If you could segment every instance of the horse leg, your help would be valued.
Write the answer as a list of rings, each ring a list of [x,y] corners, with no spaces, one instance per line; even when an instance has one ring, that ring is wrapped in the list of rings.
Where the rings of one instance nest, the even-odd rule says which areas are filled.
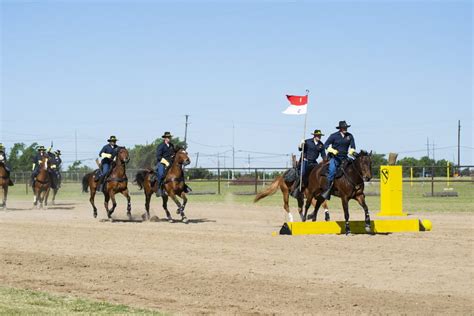
[[[6,210],[7,208],[7,203],[8,187],[8,183],[7,185],[3,187],[3,210]]]
[[[345,197],[341,197],[342,204],[344,212],[345,222],[345,231],[346,235],[352,234],[351,233],[349,223],[349,202],[347,198]]]
[[[108,208],[110,197],[109,193],[107,191],[105,192],[104,193],[104,206],[106,210],[108,218],[111,219],[111,213],[110,213]]]
[[[282,190],[283,196],[284,208],[287,214],[289,223],[290,222],[293,222],[293,217],[290,210],[289,205],[289,192],[287,188],[286,190]]]
[[[182,220],[184,223],[188,223],[188,220],[184,212],[186,205],[188,201],[186,194],[183,191],[181,194],[181,197],[183,201],[182,210],[181,212]]]
[[[356,199],[360,206],[364,209],[365,215],[365,231],[368,233],[372,232],[371,231],[371,223],[369,211],[368,207],[365,201],[365,195],[363,194],[356,196]]]
[[[182,204],[180,202],[177,197],[174,193],[175,192],[171,192],[170,191],[169,196],[175,203],[178,208],[176,212],[178,214],[182,216],[184,222],[183,214],[184,208]]]
[[[309,193],[306,201],[304,214],[302,220],[304,222],[306,221],[307,217],[308,210],[312,204],[313,197],[312,192],[310,195]]]
[[[330,221],[330,215],[328,207],[327,201],[324,201],[322,205],[324,209],[325,213],[325,221]]]
[[[115,197],[115,193],[112,189],[111,191],[110,198],[112,201],[112,207],[109,212],[109,218],[111,218],[111,216],[114,212],[117,205]]]
[[[49,188],[45,191],[44,196],[44,205],[46,206],[48,205],[48,201],[50,189]]]
[[[93,217],[96,218],[97,218],[97,208],[96,208],[94,200],[95,200],[96,190],[94,187],[93,189],[91,185],[90,188],[90,198],[89,200],[93,208]]]
[[[162,205],[164,210],[165,210],[168,221],[168,222],[173,223],[173,220],[169,211],[167,207],[168,200],[168,196],[167,195],[163,195],[162,197],[163,201],[163,203]]]
[[[303,212],[304,200],[304,196],[302,195],[300,196],[299,196],[297,200],[298,206],[298,212],[302,221],[303,221]]]
[[[126,197],[127,201],[127,215],[130,221],[132,219],[131,210],[131,197],[130,197],[128,189],[127,189],[123,191],[122,190],[122,194]],[[112,197],[112,198],[114,202],[114,197]]]
[[[53,205],[55,205],[55,198],[58,191],[58,189],[53,189],[52,206]]]
[[[315,205],[313,214],[312,219],[313,222],[316,221],[318,212],[321,205],[325,200],[319,196],[316,199],[316,203]]]
[[[144,221],[145,220],[149,220],[150,218],[150,211],[149,213],[150,207],[151,195],[148,191],[147,193],[145,188],[144,192],[145,194],[145,208],[146,212],[143,216]]]

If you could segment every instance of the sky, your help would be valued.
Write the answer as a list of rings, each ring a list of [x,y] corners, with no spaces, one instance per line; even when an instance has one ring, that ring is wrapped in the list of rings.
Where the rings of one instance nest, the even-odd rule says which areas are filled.
[[[461,165],[474,165],[473,122],[472,19],[473,9],[471,1],[317,1],[311,2],[255,1],[236,2],[88,1],[0,1],[1,52],[0,77],[0,139],[9,149],[15,142],[50,144],[61,150],[66,165],[75,160],[77,134],[77,157],[90,167],[109,135],[117,135],[120,144],[128,147],[153,141],[167,131],[184,138],[185,115],[189,114],[188,141],[193,167],[199,151],[198,166],[215,167],[219,161],[221,166],[232,167],[232,145],[235,149],[235,167],[247,167],[250,155],[250,167],[285,167],[303,137],[307,138],[314,129],[321,129],[328,137],[340,120],[348,121],[358,149],[372,150],[378,153],[398,152],[400,156],[426,157],[427,137],[434,146],[436,159],[457,160],[457,123],[461,120]],[[304,117],[283,115],[282,111],[288,106],[285,94],[303,94],[310,89],[307,132],[303,131]]]

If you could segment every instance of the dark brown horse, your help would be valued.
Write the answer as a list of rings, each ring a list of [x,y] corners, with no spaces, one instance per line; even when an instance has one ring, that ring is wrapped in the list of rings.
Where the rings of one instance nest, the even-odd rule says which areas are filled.
[[[34,202],[34,206],[41,209],[43,208],[43,202],[47,207],[47,202],[46,197],[49,193],[51,186],[51,180],[49,172],[51,163],[48,157],[44,157],[41,162],[39,166],[39,172],[34,180],[33,187],[32,185],[35,198]]]
[[[289,222],[293,222],[293,217],[290,210],[289,205],[289,201],[290,191],[295,181],[285,181],[285,175],[281,175],[276,177],[274,181],[265,189],[257,194],[254,200],[254,204],[255,203],[268,196],[272,195],[280,188],[283,196],[284,208],[287,214]],[[304,199],[303,194],[300,194],[297,199],[298,205],[298,210],[301,220],[304,221],[305,219],[303,212]],[[324,202],[323,207],[325,210],[325,215],[326,221],[329,221],[330,219],[328,207],[326,202]]]
[[[191,162],[185,149],[180,148],[176,150],[173,162],[164,180],[164,192],[162,196],[163,203],[162,206],[166,213],[167,218],[169,222],[173,222],[173,220],[167,206],[168,200],[170,198],[175,202],[178,207],[177,214],[181,215],[183,222],[187,224],[188,220],[184,212],[187,200],[185,189],[183,166],[187,165]],[[158,181],[151,182],[149,177],[155,173],[151,170],[146,169],[138,172],[135,178],[135,182],[139,187],[140,189],[144,189],[145,197],[145,203],[146,213],[143,217],[148,220],[150,219],[150,212],[149,214],[151,196],[158,191]],[[183,200],[183,205],[178,199],[179,196]]]
[[[10,185],[13,185],[10,178],[6,168],[5,163],[4,161],[0,160],[0,188],[2,189],[3,193],[3,197],[2,204],[0,205],[5,211],[7,206],[7,202],[8,190]]]
[[[120,193],[126,197],[127,201],[127,215],[130,220],[131,218],[131,200],[128,189],[128,179],[126,175],[126,164],[129,160],[129,155],[128,150],[124,147],[117,147],[117,154],[112,164],[110,173],[104,180],[104,206],[107,212],[107,215],[110,220],[117,205],[115,198],[115,194]],[[82,182],[83,188],[83,192],[87,192],[90,187],[90,202],[93,208],[93,215],[95,219],[97,216],[97,209],[95,205],[94,200],[99,184],[98,180],[95,179],[94,175],[96,171],[86,174],[83,178]],[[110,210],[108,207],[110,199],[112,202],[112,207]]]
[[[345,230],[346,234],[350,234],[349,219],[349,200],[353,199],[357,201],[365,211],[365,230],[370,233],[370,218],[368,206],[365,201],[364,186],[364,181],[370,181],[372,177],[372,153],[362,151],[355,155],[355,160],[350,160],[345,168],[342,168],[343,173],[341,177],[335,179],[332,191],[332,194],[341,198],[342,206],[344,211],[345,223]],[[321,204],[325,202],[325,199],[321,197],[327,182],[326,172],[327,168],[327,163],[316,167],[310,174],[306,195],[308,198],[305,207],[305,218],[313,198],[317,201],[313,212],[307,218],[316,221],[317,214]]]

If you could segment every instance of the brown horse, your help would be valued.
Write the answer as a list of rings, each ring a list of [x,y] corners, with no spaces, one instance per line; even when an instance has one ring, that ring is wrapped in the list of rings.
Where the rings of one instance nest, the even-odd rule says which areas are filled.
[[[117,155],[112,164],[110,173],[104,180],[104,206],[107,212],[107,215],[110,220],[117,205],[115,198],[115,194],[120,193],[126,197],[127,201],[127,215],[130,220],[131,218],[131,200],[127,186],[128,182],[128,179],[126,175],[126,164],[129,160],[129,155],[128,150],[124,147],[117,147]],[[95,197],[99,183],[95,178],[94,175],[97,171],[86,174],[83,178],[82,182],[83,188],[83,192],[87,192],[90,187],[90,198],[89,200],[93,208],[93,215],[95,219],[97,216],[97,209],[94,202]],[[112,208],[109,210],[108,205],[110,200],[112,200]]]
[[[13,185],[10,178],[5,165],[4,161],[0,161],[0,187],[2,188],[3,192],[3,198],[1,206],[5,211],[6,209],[6,205],[8,193],[9,186]]]
[[[365,230],[370,233],[370,218],[368,206],[365,201],[364,186],[364,182],[370,181],[372,177],[372,153],[362,151],[355,155],[355,160],[349,160],[348,165],[342,168],[342,176],[335,179],[332,191],[332,194],[341,198],[342,206],[344,211],[345,223],[345,233],[350,235],[349,218],[349,200],[352,199],[356,200],[364,210],[365,214]],[[325,164],[317,167],[310,174],[306,195],[308,198],[306,202],[304,215],[305,219],[313,198],[317,200],[314,208],[314,212],[306,218],[316,221],[318,211],[321,205],[325,200],[321,195],[324,191],[327,181]]]
[[[178,207],[177,214],[181,215],[183,223],[188,223],[188,220],[184,212],[185,207],[187,203],[187,198],[185,192],[185,188],[183,166],[190,164],[190,159],[185,149],[180,148],[176,150],[173,160],[173,162],[166,175],[164,181],[164,192],[162,196],[163,203],[162,206],[166,213],[167,218],[170,223],[174,221],[173,220],[167,206],[168,200],[170,198],[175,202]],[[154,181],[152,185],[150,178],[154,173],[152,170],[147,169],[137,172],[134,182],[138,185],[140,189],[144,189],[146,214],[142,216],[149,221],[150,218],[150,212],[149,214],[151,196],[158,191],[158,181]],[[183,204],[178,200],[178,196],[183,200]]]
[[[285,181],[285,175],[281,175],[276,177],[274,181],[265,189],[257,194],[254,200],[254,204],[255,203],[268,196],[272,195],[280,188],[283,196],[284,208],[287,214],[289,222],[293,222],[293,217],[290,210],[289,205],[289,201],[290,191],[295,181]],[[303,212],[304,198],[303,194],[300,194],[297,199],[298,205],[298,210],[301,220],[304,221],[305,219]],[[326,202],[324,202],[323,206],[325,210],[325,214],[326,222],[330,220],[329,210]]]
[[[48,157],[44,157],[39,166],[39,172],[34,180],[33,185],[33,190],[35,198],[34,202],[34,206],[41,209],[43,208],[43,202],[47,207],[47,202],[46,197],[49,193],[51,185],[51,180],[49,172],[50,168],[50,161]]]

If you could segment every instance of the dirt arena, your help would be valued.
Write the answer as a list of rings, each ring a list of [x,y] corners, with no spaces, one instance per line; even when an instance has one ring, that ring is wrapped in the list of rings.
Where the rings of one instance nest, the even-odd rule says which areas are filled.
[[[429,219],[433,222],[433,232],[369,236],[365,235],[341,236],[270,236],[283,221],[283,212],[277,207],[203,203],[190,204],[186,215],[192,220],[190,224],[159,222],[134,223],[104,222],[92,218],[90,207],[85,202],[69,201],[45,210],[30,210],[31,202],[11,202],[7,212],[0,211],[0,285],[32,289],[156,309],[161,311],[182,314],[304,314],[472,314],[474,309],[473,296],[474,267],[473,260],[473,213],[418,213],[418,217]],[[141,202],[135,202],[133,216],[139,219],[143,208]],[[126,218],[122,200],[115,218]],[[353,220],[362,218],[362,210],[352,210]],[[341,219],[341,211],[333,211],[333,219]],[[105,213],[100,209],[99,217],[105,218]],[[152,208],[158,209],[156,199]]]

